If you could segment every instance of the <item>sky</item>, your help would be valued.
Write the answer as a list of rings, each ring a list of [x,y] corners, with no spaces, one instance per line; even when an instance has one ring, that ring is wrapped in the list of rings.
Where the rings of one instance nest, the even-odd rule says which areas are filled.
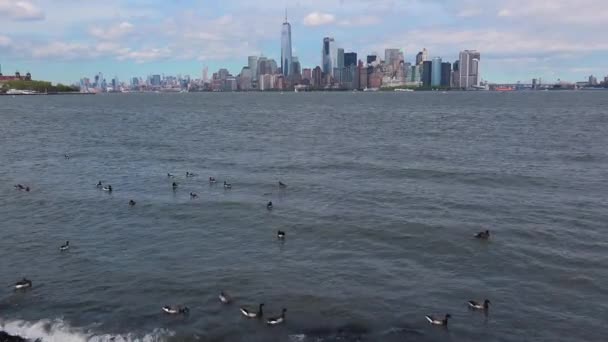
[[[116,76],[122,81],[153,74],[202,76],[202,68],[208,66],[209,74],[224,66],[234,74],[238,74],[250,55],[262,55],[279,60],[281,26],[287,9],[288,20],[292,25],[292,41],[294,52],[304,67],[314,67],[321,64],[322,37],[334,37],[339,47],[358,53],[359,60],[372,53],[383,55],[386,48],[401,48],[407,61],[413,61],[417,52],[424,48],[428,48],[430,57],[442,57],[444,61],[454,62],[462,49],[480,50],[482,78],[491,82],[530,82],[531,78],[542,78],[545,82],[586,80],[591,73],[601,79],[608,74],[608,42],[606,24],[608,20],[608,0],[272,0],[0,0],[0,63],[4,74],[31,72],[34,78],[66,83],[72,83],[101,71],[108,80]]]

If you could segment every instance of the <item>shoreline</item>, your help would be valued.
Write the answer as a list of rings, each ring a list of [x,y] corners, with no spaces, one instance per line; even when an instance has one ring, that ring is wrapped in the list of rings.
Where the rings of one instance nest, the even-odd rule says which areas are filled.
[[[22,93],[16,94],[0,93],[0,96],[35,96],[54,95],[97,95],[94,93],[90,93],[70,92],[64,92],[62,93]]]

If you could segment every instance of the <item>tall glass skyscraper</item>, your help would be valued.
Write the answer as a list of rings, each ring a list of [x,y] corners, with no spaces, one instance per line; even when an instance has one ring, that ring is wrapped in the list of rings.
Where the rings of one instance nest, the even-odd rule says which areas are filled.
[[[325,37],[323,40],[322,61],[323,73],[327,75],[333,73],[333,69],[337,66],[337,49],[336,44],[334,38],[329,37]]]
[[[285,21],[282,26],[281,39],[281,69],[283,75],[288,76],[292,74],[292,53],[291,30],[291,25],[287,20],[287,16],[286,14]]]
[[[436,87],[434,86],[439,86],[441,85],[442,67],[442,59],[439,57],[435,57],[432,59],[431,76],[431,86]]]
[[[257,73],[258,57],[256,56],[249,56],[248,59],[248,66],[251,71],[252,77],[253,80],[257,80]]]

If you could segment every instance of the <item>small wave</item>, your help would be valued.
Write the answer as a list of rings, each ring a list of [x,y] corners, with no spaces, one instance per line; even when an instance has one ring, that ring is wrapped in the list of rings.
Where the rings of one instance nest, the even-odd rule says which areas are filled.
[[[151,333],[140,335],[130,333],[126,334],[100,334],[89,331],[85,329],[72,327],[61,319],[50,320],[46,319],[35,322],[31,322],[20,320],[13,320],[5,321],[0,319],[0,330],[5,331],[12,335],[17,335],[32,341],[49,342],[142,342],[164,342],[168,338],[175,334],[165,329],[156,329]]]

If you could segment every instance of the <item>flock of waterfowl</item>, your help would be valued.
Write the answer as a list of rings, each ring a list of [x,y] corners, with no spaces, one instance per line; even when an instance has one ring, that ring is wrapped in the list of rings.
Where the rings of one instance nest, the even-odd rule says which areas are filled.
[[[257,310],[245,307],[239,307],[241,314],[248,318],[253,318],[262,319],[264,315],[263,309],[264,303],[258,305]],[[188,314],[190,310],[187,306],[175,305],[166,305],[161,308],[164,313],[171,315],[184,315]],[[447,326],[451,315],[446,313],[442,319],[440,316],[426,315],[425,318],[431,325],[442,326]],[[467,302],[469,309],[482,311],[487,314],[491,301],[486,299],[481,302],[471,300]],[[287,309],[283,308],[281,314],[278,316],[267,318],[266,323],[269,325],[277,325],[285,322],[285,316]],[[22,280],[16,282],[14,285],[15,290],[27,290],[33,286],[32,281],[24,277]],[[227,305],[232,303],[232,299],[226,292],[222,291],[218,296],[220,302]],[[475,234],[474,238],[487,241],[490,237],[490,231],[486,230]],[[112,193],[113,189],[111,185],[103,185],[102,181],[98,181],[96,188]],[[25,186],[18,184],[14,186],[17,190],[29,192],[30,190],[29,186]],[[67,241],[58,249],[62,252],[67,251],[70,247],[70,242]],[[285,231],[277,230],[277,239],[284,240],[286,236]],[[225,180],[223,184],[224,189],[228,190],[232,189],[232,185]],[[280,189],[284,189],[288,186],[279,180],[278,185]],[[186,178],[196,177],[196,173],[186,172]],[[273,204],[271,201],[267,203],[267,210],[273,210]],[[172,182],[172,187],[174,191],[179,187],[178,182]],[[215,184],[217,180],[213,177],[209,177],[209,184]],[[193,200],[199,196],[195,193],[190,191],[190,196]],[[132,206],[136,205],[135,200],[130,200],[128,205]],[[167,178],[174,178],[174,174],[168,173]],[[65,159],[70,159],[70,155],[65,155]]]

